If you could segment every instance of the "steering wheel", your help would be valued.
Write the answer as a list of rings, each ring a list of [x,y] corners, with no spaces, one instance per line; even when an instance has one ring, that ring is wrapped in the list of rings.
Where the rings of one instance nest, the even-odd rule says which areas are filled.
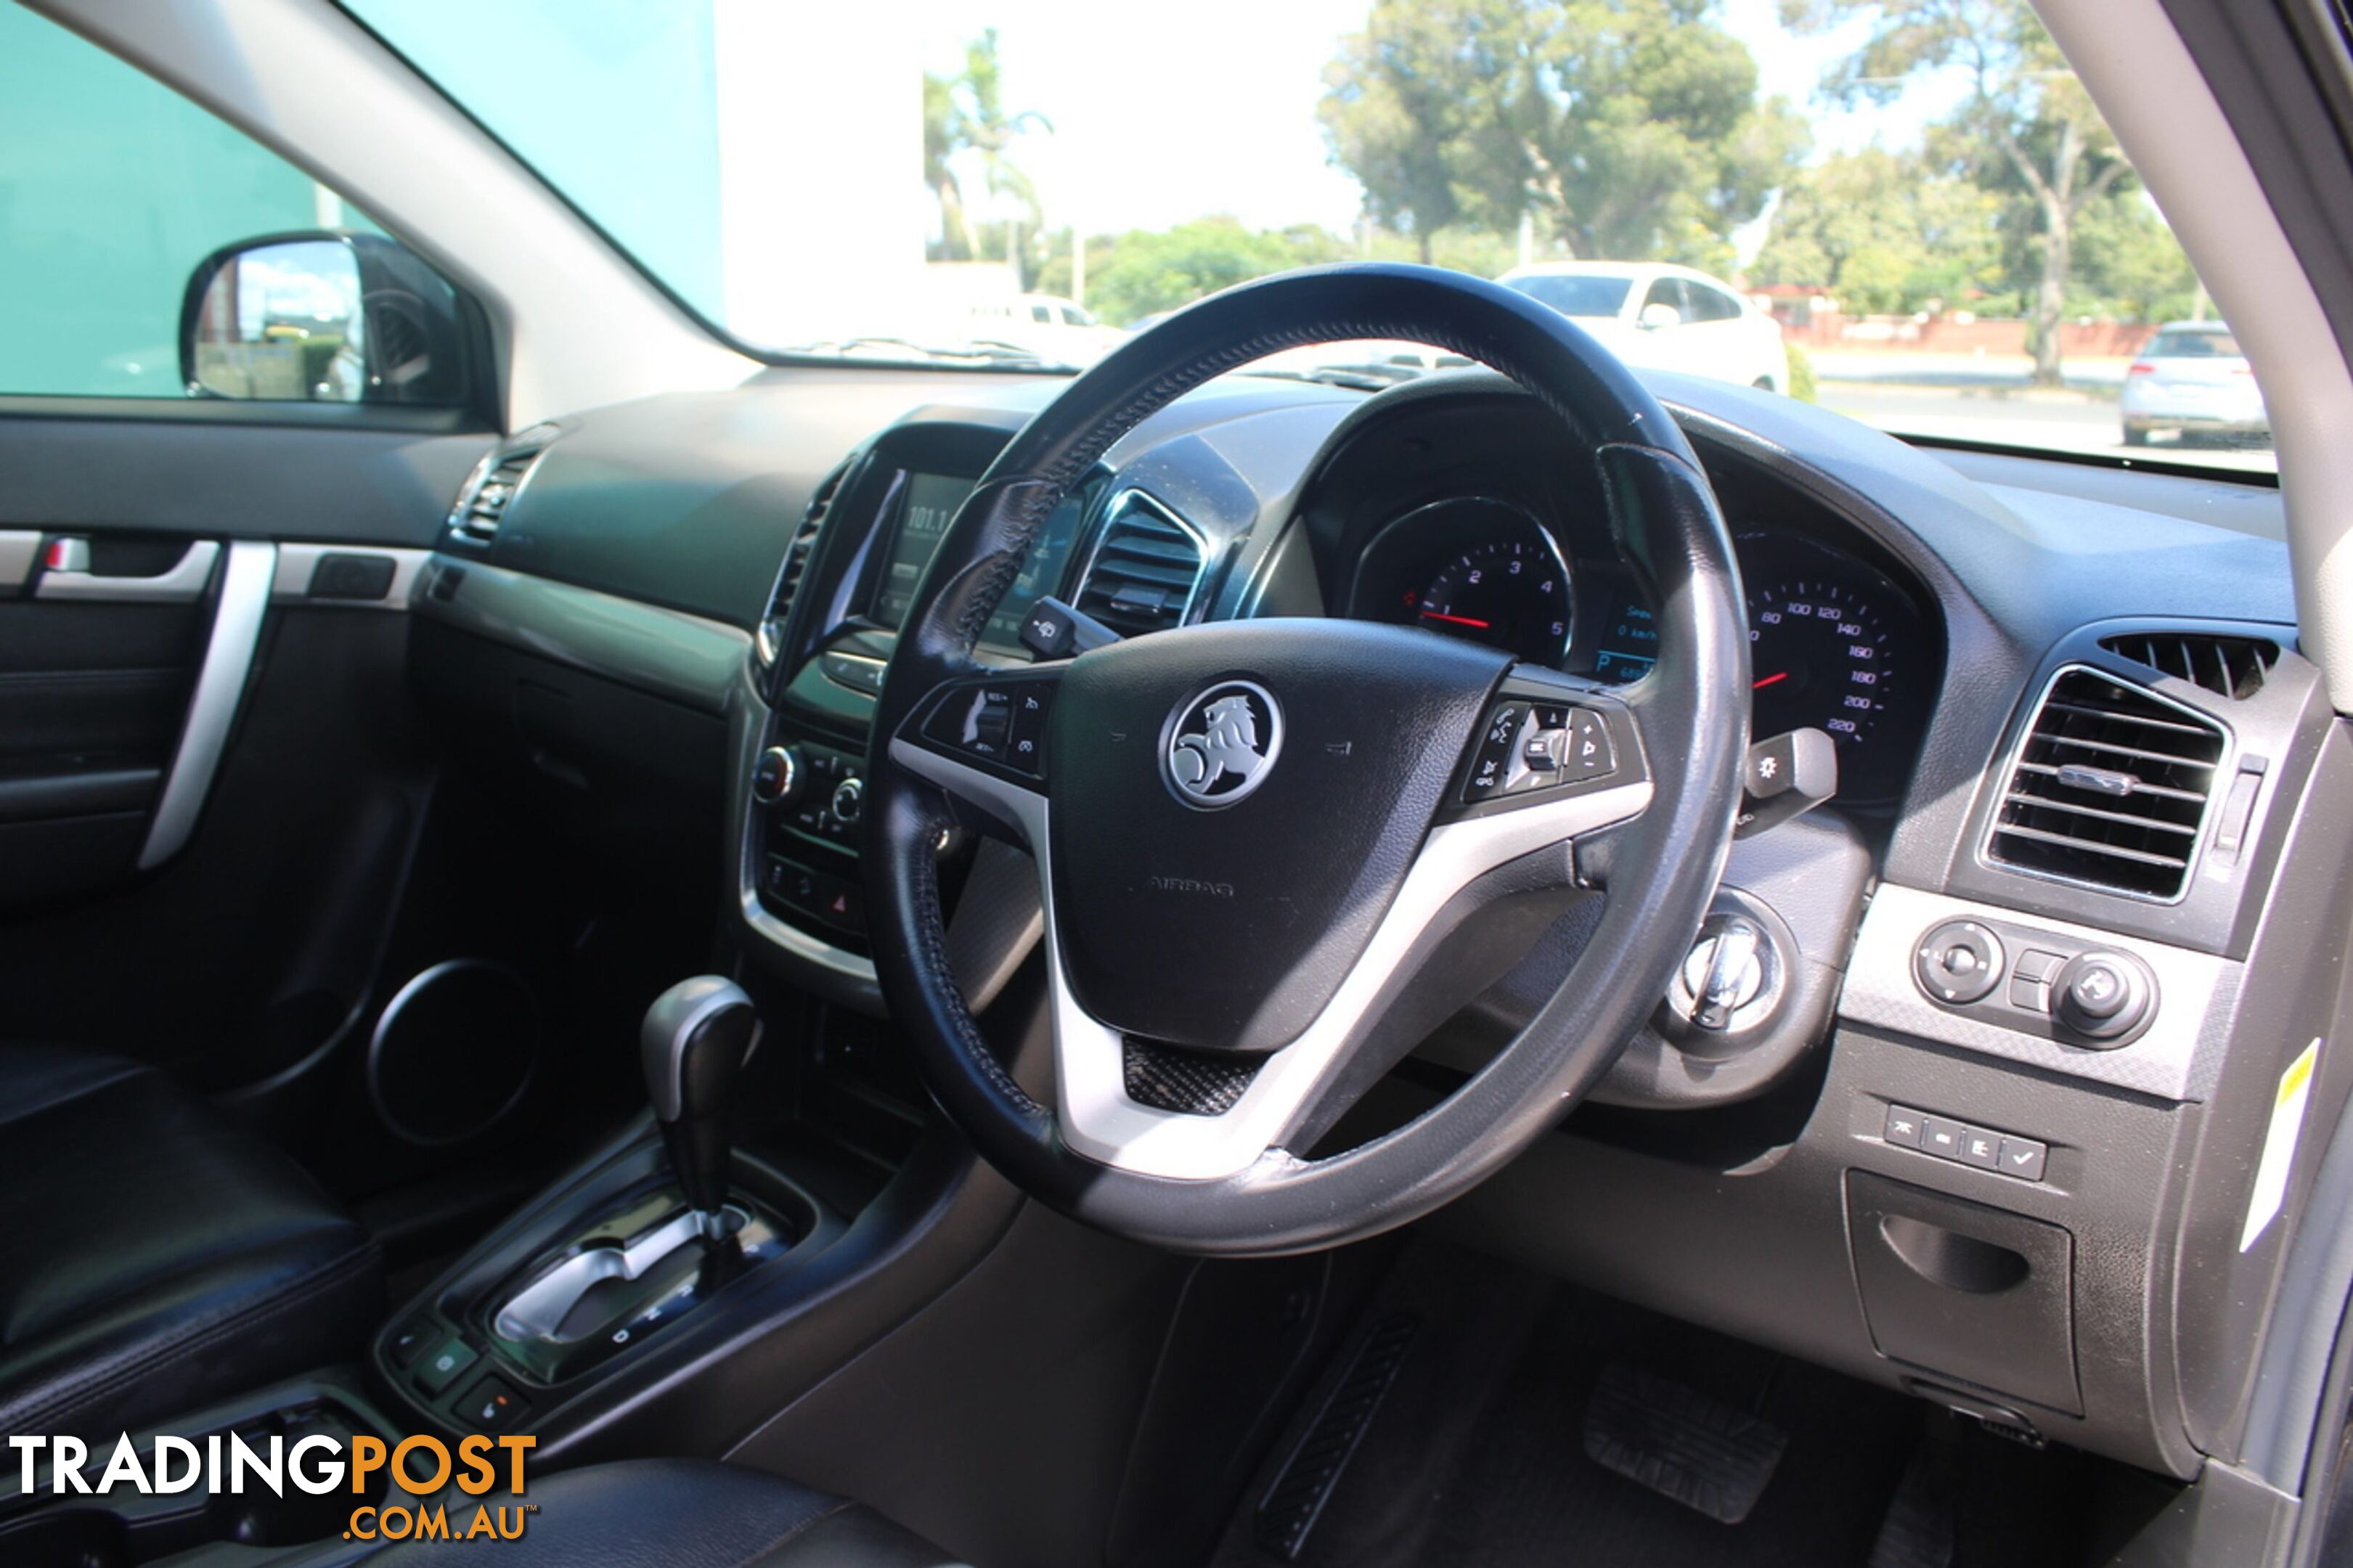
[[[1430,268],[1365,263],[1282,275],[1205,299],[1124,344],[1083,374],[1013,438],[949,524],[907,614],[881,694],[869,772],[865,860],[876,969],[927,1087],[986,1158],[1030,1194],[1100,1228],[1183,1252],[1271,1256],[1337,1244],[1410,1221],[1463,1193],[1544,1135],[1613,1063],[1664,993],[1702,921],[1728,847],[1746,744],[1748,665],[1742,595],[1729,538],[1704,471],[1680,429],[1626,369],[1566,317],[1501,286]],[[1219,374],[1292,346],[1353,339],[1410,339],[1447,348],[1504,373],[1563,421],[1599,465],[1614,538],[1658,614],[1657,663],[1633,686],[1605,689],[1424,630],[1338,619],[1265,619],[1184,626],[1026,668],[981,664],[975,649],[1042,524],[1114,442],[1148,416]],[[1316,1142],[1434,1024],[1421,972],[1463,940],[1492,946],[1480,918],[1546,890],[1599,890],[1601,917],[1557,992],[1490,1063],[1416,1119],[1337,1153],[1314,1154]],[[1055,1081],[1050,1109],[1018,1087],[976,1027],[951,971],[933,847],[952,798],[1032,852],[1039,870]]]

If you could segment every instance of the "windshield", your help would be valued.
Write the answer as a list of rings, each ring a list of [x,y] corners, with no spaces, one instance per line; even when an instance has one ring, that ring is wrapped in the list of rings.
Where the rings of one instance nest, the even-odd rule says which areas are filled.
[[[1497,279],[1606,331],[1609,347],[1637,366],[1741,383],[1924,438],[2268,468],[2269,423],[2252,377],[2197,406],[2126,373],[2144,355],[2234,353],[2227,336],[2164,332],[2167,322],[2221,324],[2171,231],[2025,0],[1205,0],[1177,10],[1051,0],[923,0],[871,7],[765,5],[747,0],[344,0],[345,6],[501,138],[689,308],[739,342],[763,352],[980,365],[1084,366],[1141,327],[1214,289],[1286,268],[1358,258],[1416,260]],[[1442,367],[1441,355],[1384,342],[1287,355],[1267,370],[1375,385]],[[1702,276],[1608,270],[1669,262]]]
[[[1587,275],[1538,275],[1512,276],[1504,279],[1510,287],[1564,314],[1582,318],[1607,318],[1618,315],[1632,285],[1630,278]]]

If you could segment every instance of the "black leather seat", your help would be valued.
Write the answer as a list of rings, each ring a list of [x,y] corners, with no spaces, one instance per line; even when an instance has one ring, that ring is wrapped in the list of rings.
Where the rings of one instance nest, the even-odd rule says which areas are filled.
[[[383,1310],[380,1259],[373,1242],[280,1151],[229,1124],[155,1070],[121,1058],[64,1049],[0,1047],[0,1431],[91,1435],[135,1429],[356,1353]]]
[[[522,1538],[488,1546],[481,1542],[410,1542],[358,1548],[339,1541],[262,1561],[271,1568],[429,1568],[494,1562],[506,1568],[964,1568],[957,1559],[869,1508],[759,1472],[702,1460],[646,1459],[608,1464],[553,1475],[529,1485],[524,1500],[536,1505]],[[453,1531],[461,1530],[481,1506],[514,1508],[512,1495],[468,1498],[452,1489],[438,1496]]]

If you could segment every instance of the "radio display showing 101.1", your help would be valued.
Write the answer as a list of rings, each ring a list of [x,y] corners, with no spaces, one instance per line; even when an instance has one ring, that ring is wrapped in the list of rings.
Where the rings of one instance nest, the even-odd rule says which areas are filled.
[[[868,611],[871,620],[894,630],[903,623],[916,586],[951,521],[975,487],[972,479],[911,472],[904,481],[899,521]],[[1067,499],[1038,533],[1015,582],[988,621],[981,639],[982,646],[997,651],[1018,652],[1020,623],[1034,600],[1056,589],[1076,540],[1084,510],[1086,491]]]

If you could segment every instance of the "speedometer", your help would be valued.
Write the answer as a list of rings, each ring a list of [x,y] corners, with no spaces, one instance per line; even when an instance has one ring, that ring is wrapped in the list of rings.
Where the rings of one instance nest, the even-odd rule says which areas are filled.
[[[1751,588],[1747,595],[1752,671],[1752,733],[1761,739],[1807,726],[1826,730],[1840,744],[1842,795],[1852,793],[1849,780],[1862,784],[1873,772],[1870,742],[1896,695],[1902,674],[1900,650],[1891,640],[1889,617],[1861,585],[1818,577],[1774,581]]]

